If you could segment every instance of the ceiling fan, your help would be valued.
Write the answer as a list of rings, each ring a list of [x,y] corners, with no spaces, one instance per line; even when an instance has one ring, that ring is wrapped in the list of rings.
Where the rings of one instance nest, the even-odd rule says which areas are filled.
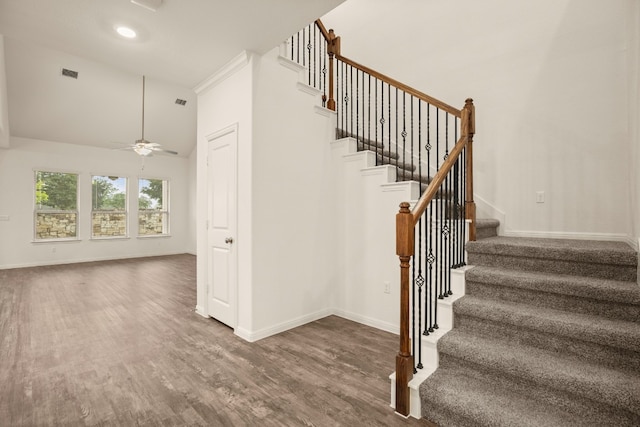
[[[174,155],[179,154],[175,151],[169,150],[161,148],[161,144],[150,142],[144,138],[144,131],[145,109],[145,76],[143,76],[142,95],[142,131],[141,138],[135,141],[135,143],[122,149],[131,149],[139,155],[143,157],[147,157],[151,156],[155,152],[164,153]]]

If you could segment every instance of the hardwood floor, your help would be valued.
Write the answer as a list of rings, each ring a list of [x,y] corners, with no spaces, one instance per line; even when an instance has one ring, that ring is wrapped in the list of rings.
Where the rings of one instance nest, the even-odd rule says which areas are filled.
[[[173,256],[9,270],[0,270],[0,426],[144,425],[275,426],[428,426],[428,422],[398,417],[388,405],[390,390],[388,376],[393,370],[397,336],[332,316],[254,343],[248,343],[235,336],[230,329],[212,319],[206,319],[194,313],[196,297],[195,257],[190,255]]]

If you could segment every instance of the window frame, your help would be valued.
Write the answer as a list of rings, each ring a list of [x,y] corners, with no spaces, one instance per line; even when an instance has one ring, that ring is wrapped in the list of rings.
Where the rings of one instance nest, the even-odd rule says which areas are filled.
[[[104,240],[130,239],[129,215],[130,211],[129,206],[129,194],[130,178],[126,175],[122,174],[98,174],[92,173],[90,176],[91,200],[90,225],[90,239],[95,241]],[[94,177],[105,178],[117,177],[125,180],[124,191],[125,191],[124,198],[124,210],[113,210],[95,209],[94,202]],[[103,214],[105,213],[117,213],[124,214],[124,219],[125,231],[123,235],[114,235],[98,236],[94,235],[94,218],[95,214]]]
[[[170,180],[166,178],[154,178],[146,176],[138,176],[137,196],[136,198],[138,211],[136,223],[137,227],[137,237],[144,239],[148,238],[165,237],[170,236],[170,193],[171,195],[170,186],[171,188]],[[163,181],[162,209],[141,209],[140,205],[141,180],[152,181]],[[152,213],[161,213],[163,218],[163,232],[154,234],[144,234],[140,233],[140,219],[141,215],[150,214]]]
[[[32,224],[33,226],[33,238],[32,242],[37,243],[71,242],[80,240],[80,227],[81,223],[80,218],[80,172],[75,172],[46,168],[33,168],[33,175],[32,192],[33,212]],[[37,191],[38,173],[43,173],[75,175],[76,179],[75,210],[49,209],[51,210],[39,210],[37,200]],[[69,237],[42,238],[38,237],[38,213],[61,214],[75,214],[75,236]]]

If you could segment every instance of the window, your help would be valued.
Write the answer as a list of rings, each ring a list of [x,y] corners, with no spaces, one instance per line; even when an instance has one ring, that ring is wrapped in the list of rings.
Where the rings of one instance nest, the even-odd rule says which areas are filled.
[[[72,239],[77,239],[78,217],[78,175],[70,173],[35,171],[35,236],[35,240]]]
[[[115,176],[92,176],[92,238],[102,238],[127,237],[127,178]]]
[[[140,236],[163,235],[168,235],[168,180],[139,178],[138,208],[138,233]]]

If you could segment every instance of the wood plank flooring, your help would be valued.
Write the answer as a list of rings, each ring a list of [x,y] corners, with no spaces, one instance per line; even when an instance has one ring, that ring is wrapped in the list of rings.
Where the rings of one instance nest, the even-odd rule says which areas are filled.
[[[195,257],[190,255],[172,256],[8,270],[0,270],[0,426],[128,426],[132,425],[283,426],[429,426],[428,422],[398,417],[388,405],[390,390],[388,376],[393,370],[397,336],[332,316],[254,343],[248,343],[235,336],[230,329],[212,319],[206,319],[194,313],[196,297]]]

